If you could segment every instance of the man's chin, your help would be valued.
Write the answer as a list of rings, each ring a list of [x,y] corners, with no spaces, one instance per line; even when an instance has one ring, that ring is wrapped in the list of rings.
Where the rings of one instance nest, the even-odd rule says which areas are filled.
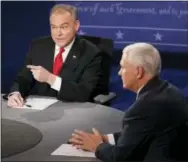
[[[123,84],[123,88],[126,89],[127,89],[127,88],[126,84]]]
[[[57,45],[61,47],[63,47],[67,44],[64,42],[57,41],[55,42],[56,44]]]
[[[123,84],[123,88],[127,90],[130,90],[131,89],[129,85],[127,84]]]

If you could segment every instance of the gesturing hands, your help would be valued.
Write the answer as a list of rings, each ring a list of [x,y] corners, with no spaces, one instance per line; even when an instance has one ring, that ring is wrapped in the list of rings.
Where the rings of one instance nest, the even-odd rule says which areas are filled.
[[[93,133],[89,133],[79,130],[75,130],[75,131],[72,135],[72,136],[69,140],[69,142],[73,144],[76,148],[85,150],[93,152],[95,152],[97,148],[101,143],[106,142],[108,141],[107,137],[102,135],[101,134],[97,129],[94,128],[92,129]]]
[[[28,67],[32,73],[34,78],[38,81],[41,82],[45,82],[50,84],[51,85],[54,83],[55,79],[56,76],[48,71],[44,68],[41,66],[27,65],[27,69]]]

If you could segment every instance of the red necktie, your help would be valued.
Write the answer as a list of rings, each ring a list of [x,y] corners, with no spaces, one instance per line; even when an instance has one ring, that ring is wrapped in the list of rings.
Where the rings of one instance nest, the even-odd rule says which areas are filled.
[[[61,47],[58,54],[55,58],[55,59],[53,67],[53,74],[58,75],[63,65],[62,53],[64,52],[64,48],[62,47]]]

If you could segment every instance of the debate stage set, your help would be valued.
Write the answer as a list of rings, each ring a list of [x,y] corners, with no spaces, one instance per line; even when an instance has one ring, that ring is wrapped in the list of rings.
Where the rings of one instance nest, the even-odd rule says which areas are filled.
[[[160,50],[162,61],[162,67],[161,78],[167,80],[179,88],[184,96],[188,98],[188,2],[184,1],[166,2],[159,2],[155,1],[151,2],[110,2],[90,1],[92,2],[76,1],[69,2],[51,1],[41,2],[33,1],[23,1],[17,2],[5,1],[1,3],[2,12],[1,16],[2,20],[2,27],[1,56],[2,60],[1,87],[2,95],[7,94],[16,76],[18,71],[22,66],[30,44],[33,39],[50,34],[49,19],[49,13],[52,6],[56,4],[62,3],[74,5],[78,8],[81,25],[77,35],[108,39],[113,43],[111,47],[111,58],[109,82],[109,91],[117,96],[106,105],[92,102],[64,102],[58,101],[54,98],[50,98],[42,96],[30,96],[39,99],[44,99],[42,104],[31,102],[37,106],[22,108],[11,108],[7,107],[7,100],[1,98],[1,135],[2,139],[1,144],[1,155],[2,161],[12,162],[25,161],[98,161],[93,154],[86,154],[80,151],[78,156],[73,156],[67,151],[67,156],[61,155],[60,151],[57,155],[53,154],[62,144],[66,144],[71,135],[75,129],[79,129],[90,132],[94,126],[104,134],[120,131],[122,126],[122,120],[126,111],[135,100],[136,95],[127,90],[123,89],[121,78],[117,75],[120,68],[119,62],[122,54],[122,50],[125,46],[135,42],[147,42],[152,44]],[[52,99],[52,103],[42,109],[43,103]],[[101,46],[100,42],[95,42]]]

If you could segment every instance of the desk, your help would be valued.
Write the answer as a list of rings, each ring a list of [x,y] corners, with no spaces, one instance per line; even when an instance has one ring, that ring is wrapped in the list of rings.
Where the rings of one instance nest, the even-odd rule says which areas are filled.
[[[26,151],[19,154],[2,159],[4,161],[54,161],[96,161],[96,158],[71,157],[61,156],[51,156],[50,154],[62,144],[67,142],[67,141],[73,132],[76,128],[87,131],[91,131],[92,126],[96,128],[104,134],[113,132],[120,131],[122,123],[122,119],[124,115],[124,112],[108,107],[87,102],[85,103],[68,103],[59,101],[53,105],[46,109],[40,112],[36,110],[7,108],[7,102],[2,99],[2,118],[14,120],[23,122],[39,129],[43,135],[41,142],[37,145],[29,150]]]

